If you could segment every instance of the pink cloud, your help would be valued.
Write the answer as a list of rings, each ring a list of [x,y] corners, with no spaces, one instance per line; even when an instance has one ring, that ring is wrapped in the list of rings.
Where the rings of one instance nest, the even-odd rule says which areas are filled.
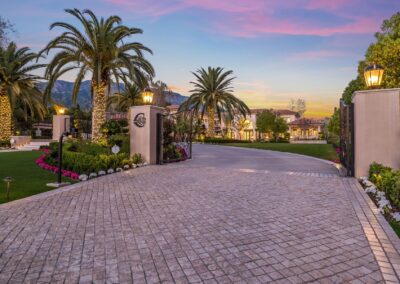
[[[188,9],[206,10],[211,13],[203,14],[208,23],[208,30],[238,37],[254,37],[269,34],[296,35],[329,36],[336,34],[356,34],[371,33],[378,30],[381,18],[368,15],[360,16],[352,12],[360,0],[293,0],[287,1],[265,0],[171,0],[104,0],[113,4],[119,5],[133,12],[138,11],[153,17],[159,17]],[[325,22],[319,17],[312,19],[308,17],[296,18],[282,15],[286,11],[292,12],[308,10],[310,14],[322,11],[330,14],[339,20],[333,23]],[[373,7],[371,3],[363,5]]]
[[[351,54],[347,52],[342,51],[330,50],[319,50],[315,51],[311,51],[296,53],[291,55],[286,59],[289,61],[294,61],[313,60],[317,60],[321,59],[332,58],[350,56]]]
[[[308,4],[306,6],[307,9],[313,9],[332,10],[336,10],[340,8],[342,8],[347,4],[349,4],[349,0],[310,0]],[[353,4],[359,1],[353,0]]]

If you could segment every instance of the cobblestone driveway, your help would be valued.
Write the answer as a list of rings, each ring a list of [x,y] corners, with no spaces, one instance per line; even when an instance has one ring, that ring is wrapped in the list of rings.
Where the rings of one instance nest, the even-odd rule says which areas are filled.
[[[365,195],[353,180],[325,174],[283,171],[279,172],[267,172],[257,169],[200,166],[195,160],[179,164],[142,168],[109,176],[0,206],[0,283],[36,282],[93,283],[194,283],[198,282],[211,283],[265,283],[269,282],[294,283],[312,282],[325,283],[369,283],[398,281],[400,258],[398,240]],[[197,147],[200,152],[205,148]]]

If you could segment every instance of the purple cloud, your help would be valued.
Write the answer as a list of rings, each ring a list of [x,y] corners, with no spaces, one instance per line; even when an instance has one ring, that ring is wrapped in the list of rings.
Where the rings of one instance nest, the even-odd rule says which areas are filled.
[[[373,15],[361,15],[356,8],[360,5],[369,8],[370,13],[377,13],[380,4],[375,0],[366,0],[361,3],[357,0],[299,0],[287,1],[265,0],[217,0],[171,0],[167,1],[145,0],[104,0],[134,11],[139,11],[153,17],[157,17],[189,9],[195,9],[203,12],[210,23],[210,30],[237,37],[253,37],[268,34],[297,35],[329,36],[336,34],[356,34],[371,33],[377,30],[381,21],[381,17],[373,17]],[[292,15],[296,13],[301,14],[309,10],[307,17],[299,17],[281,16],[288,10]],[[330,15],[341,21],[335,22],[327,21],[323,16]],[[385,3],[394,7],[395,3]],[[400,9],[400,4],[397,5]]]

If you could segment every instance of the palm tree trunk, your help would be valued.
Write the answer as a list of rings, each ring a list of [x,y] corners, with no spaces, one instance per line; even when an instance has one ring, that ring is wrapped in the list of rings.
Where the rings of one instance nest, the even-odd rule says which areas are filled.
[[[100,130],[102,126],[106,120],[106,100],[107,102],[106,94],[106,90],[107,86],[105,82],[101,82],[98,84],[92,81],[93,95],[93,100],[92,123],[92,141],[96,142],[103,137],[103,135]]]
[[[0,86],[0,136],[0,140],[9,140],[12,133],[12,111],[10,102],[5,89],[3,89],[5,88]]]
[[[207,136],[212,137],[216,136],[215,135],[215,123],[214,118],[215,120],[215,115],[214,108],[212,106],[208,106],[207,108],[208,126],[207,132]]]

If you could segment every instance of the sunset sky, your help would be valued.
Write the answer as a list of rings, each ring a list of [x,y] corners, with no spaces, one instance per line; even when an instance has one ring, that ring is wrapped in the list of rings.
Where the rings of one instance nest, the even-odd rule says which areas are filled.
[[[14,23],[17,32],[12,38],[20,46],[29,46],[37,52],[53,37],[60,34],[60,30],[49,31],[50,23],[57,21],[73,22],[72,18],[63,11],[64,8],[92,9],[97,15],[105,17],[116,14],[122,17],[124,25],[142,28],[145,32],[132,40],[142,42],[153,50],[154,55],[148,57],[156,69],[157,79],[165,82],[174,90],[184,95],[189,95],[190,85],[193,76],[190,72],[200,67],[219,66],[233,70],[236,77],[235,86],[235,93],[251,107],[264,107],[285,108],[291,98],[304,98],[307,102],[308,110],[305,116],[314,117],[321,117],[330,115],[347,83],[356,77],[357,62],[362,58],[367,47],[374,40],[373,33],[378,31],[383,20],[400,10],[400,0],[91,0],[34,0],[2,0],[0,15]],[[72,81],[75,74],[71,73],[61,79]]]

